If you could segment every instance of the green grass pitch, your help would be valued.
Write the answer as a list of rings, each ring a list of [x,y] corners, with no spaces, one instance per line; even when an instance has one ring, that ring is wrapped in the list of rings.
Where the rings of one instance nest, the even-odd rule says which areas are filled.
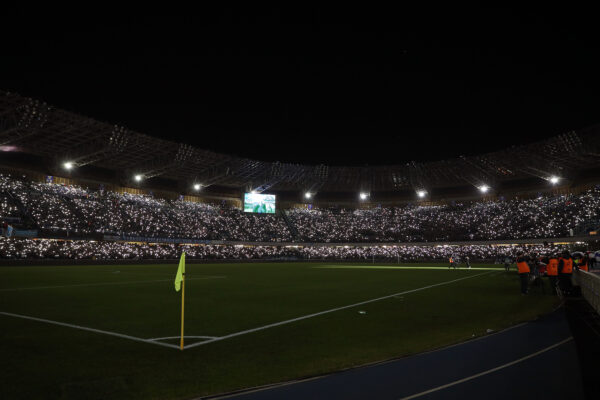
[[[15,399],[47,398],[52,399],[109,398],[182,399],[322,374],[359,365],[416,353],[485,335],[487,329],[498,330],[549,312],[557,303],[556,297],[535,292],[530,296],[519,296],[518,275],[490,265],[475,265],[472,270],[449,270],[442,264],[399,265],[290,263],[252,263],[248,264],[187,264],[185,336],[221,337],[316,313],[419,288],[432,287],[267,328],[193,347],[200,339],[187,338],[185,351],[124,338],[0,314],[0,352],[2,359],[0,378],[0,398]],[[0,267],[0,312],[38,318],[146,339],[178,336],[180,328],[180,293],[175,292],[173,282],[177,267],[176,261],[171,265],[140,265]],[[176,345],[179,341],[166,339],[161,342]]]

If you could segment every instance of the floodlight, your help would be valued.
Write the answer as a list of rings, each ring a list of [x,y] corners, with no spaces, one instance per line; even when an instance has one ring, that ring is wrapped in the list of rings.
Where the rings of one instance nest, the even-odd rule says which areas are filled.
[[[74,166],[75,165],[71,162],[65,162],[63,165],[64,168],[68,170],[71,170]]]
[[[554,185],[558,183],[560,179],[559,177],[555,176],[551,176],[549,179],[550,182]]]
[[[368,193],[364,192],[361,192],[359,196],[361,200],[366,200],[368,196]]]
[[[417,193],[418,197],[423,198],[428,193],[424,190],[421,190],[417,191]]]
[[[304,195],[304,196],[306,199],[310,199],[312,196],[313,195],[309,192],[306,192]]]
[[[490,187],[486,185],[483,185],[479,187],[479,190],[483,193],[487,193],[490,188]]]
[[[138,174],[134,176],[135,181],[139,182],[140,181],[141,181],[143,177],[141,176],[143,175]]]
[[[201,184],[196,183],[196,184],[193,185],[194,190],[199,191],[201,188]]]
[[[17,146],[9,145],[0,145],[0,151],[3,152],[13,152],[20,151],[18,147]]]

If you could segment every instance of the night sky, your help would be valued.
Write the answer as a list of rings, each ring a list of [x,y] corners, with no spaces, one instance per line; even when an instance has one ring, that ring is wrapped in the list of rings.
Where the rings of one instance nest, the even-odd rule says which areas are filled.
[[[214,151],[270,161],[336,165],[375,165],[434,160],[496,150],[600,123],[600,91],[599,34],[593,10],[537,9],[442,9],[429,8],[286,9],[228,8],[175,13],[137,9],[136,13],[82,9],[75,15],[65,10],[14,10],[1,16],[2,54],[0,65],[0,89],[44,100],[49,104],[155,136],[183,142]]]

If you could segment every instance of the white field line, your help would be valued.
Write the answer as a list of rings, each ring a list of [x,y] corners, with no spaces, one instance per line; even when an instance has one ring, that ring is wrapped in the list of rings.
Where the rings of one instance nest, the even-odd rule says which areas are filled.
[[[168,337],[154,338],[146,339],[152,341],[157,341],[173,339],[179,339],[182,337],[180,336],[172,336]],[[191,339],[197,338],[198,339],[214,339],[218,337],[212,336],[191,336],[185,335],[184,339],[192,338]]]
[[[408,396],[400,398],[399,400],[408,400],[423,396],[453,386],[460,384],[497,371],[511,366],[537,356],[572,340],[574,338],[571,336],[556,343],[538,351],[513,361],[468,377],[458,380],[418,393]]]
[[[267,391],[298,384],[302,384],[310,381],[327,378],[335,373],[302,379],[266,385],[252,388],[244,389],[235,392],[225,393],[210,398],[217,400],[233,398],[253,393]],[[564,340],[523,358],[504,365],[493,369],[496,370],[507,367],[516,363],[535,356],[559,346],[574,338],[570,337]],[[385,362],[368,364],[341,371],[342,373],[349,370],[356,370],[362,368],[368,368],[376,365],[378,366],[396,362],[400,359],[392,359]],[[418,354],[414,356],[419,356],[423,354],[432,353],[443,351],[449,348],[464,345],[472,342],[472,340],[438,349]],[[399,399],[404,400],[410,399],[427,394],[433,391],[442,390],[441,386],[430,390]],[[464,379],[470,380],[487,373],[494,372],[490,370]],[[510,329],[528,324],[526,322],[496,333],[500,334]],[[492,335],[486,335],[477,339],[483,339],[488,338]],[[443,386],[448,387],[453,385],[449,384]],[[196,400],[200,400],[204,398],[197,398]]]
[[[175,345],[150,340],[132,336],[113,332],[66,323],[45,319],[5,312],[0,311],[0,315],[2,315],[45,323],[55,325],[67,327],[86,331],[108,335],[140,342],[148,343],[161,346],[177,349],[180,347]]]
[[[442,266],[437,267],[411,266],[379,266],[375,265],[371,266],[365,265],[333,265],[329,266],[315,266],[311,268],[318,269],[365,269],[374,270],[378,269],[385,270],[392,270],[396,269],[401,270],[455,270],[454,268],[450,268]],[[456,268],[456,270],[465,271],[499,271],[499,268],[493,267],[478,267],[466,268]]]
[[[358,306],[391,298],[397,296],[417,292],[439,286],[445,285],[464,280],[473,278],[484,275],[490,274],[492,272],[487,272],[483,273],[439,283],[419,288],[393,294],[348,305],[327,310],[299,317],[283,321],[270,324],[264,326],[238,332],[219,337],[205,341],[192,344],[184,347],[186,349],[203,345],[250,333],[275,327],[326,314]]]
[[[491,274],[487,272],[479,274],[443,282],[423,287],[381,297],[349,305],[323,311],[275,323],[260,327],[238,332],[220,337],[198,336],[196,338],[208,338],[208,340],[183,347],[185,349],[195,347],[206,344],[270,328],[337,311],[390,298],[400,295],[411,293],[468,279],[483,275]],[[161,342],[157,340],[176,338],[176,337],[149,339],[145,339],[128,335],[107,331],[71,324],[45,319],[18,314],[5,312],[0,311],[0,315],[2,315],[40,322],[82,330],[118,337],[135,341],[153,344],[180,350],[179,346]],[[160,282],[158,281],[138,281],[141,282]],[[93,284],[82,284],[88,286]],[[124,284],[133,282],[123,282]],[[110,285],[116,283],[106,283]],[[204,279],[202,278],[192,278],[195,279]],[[159,280],[162,281],[171,281],[169,280]]]
[[[174,281],[174,278],[172,279],[151,280],[135,281],[107,282],[92,283],[74,284],[67,285],[47,286],[30,287],[18,288],[10,288],[0,289],[0,292],[20,291],[29,290],[53,289],[58,288],[80,287],[95,286],[125,285],[130,284],[150,283],[165,282]],[[196,280],[219,279],[226,278],[226,276],[207,276],[205,277],[191,278],[187,278],[186,281],[192,280]]]

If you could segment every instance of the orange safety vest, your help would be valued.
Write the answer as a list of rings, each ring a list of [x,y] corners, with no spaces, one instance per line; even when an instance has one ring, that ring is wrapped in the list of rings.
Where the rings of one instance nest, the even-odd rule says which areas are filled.
[[[557,276],[558,274],[558,263],[559,263],[557,258],[550,258],[548,263],[547,266],[547,275],[550,276]]]
[[[523,261],[519,262],[517,262],[518,273],[520,274],[525,273],[529,273],[530,271],[530,269],[527,262]]]
[[[449,262],[452,263],[453,263],[453,258],[449,258]]]
[[[588,271],[588,266],[587,259],[582,259],[580,264],[579,267],[580,270]]]
[[[566,259],[561,257],[560,260],[564,261],[563,262],[563,268],[561,272],[561,273],[566,274],[572,274],[573,266],[573,260],[570,258]]]

